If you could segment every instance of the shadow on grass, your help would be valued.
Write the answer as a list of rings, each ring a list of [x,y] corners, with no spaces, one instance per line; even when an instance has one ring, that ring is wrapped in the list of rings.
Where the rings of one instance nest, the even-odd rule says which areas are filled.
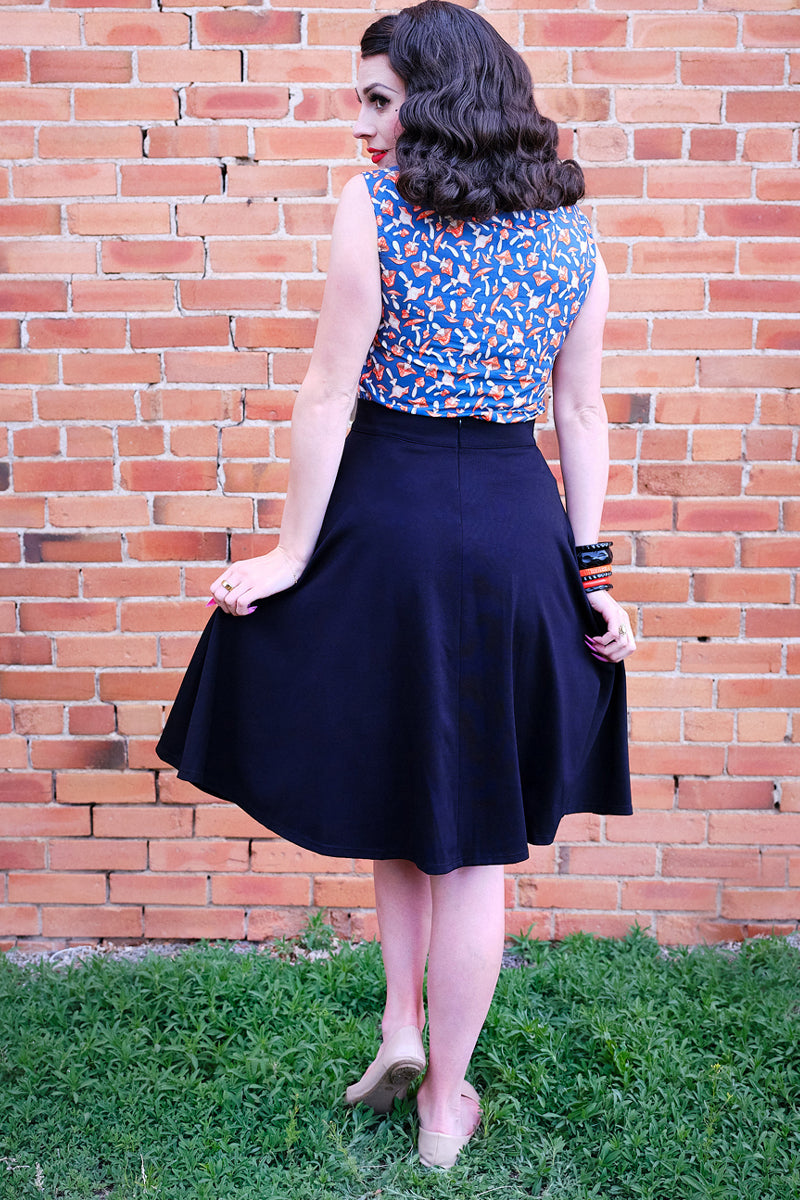
[[[171,959],[151,955],[136,964],[97,958],[60,972],[49,966],[17,968],[0,957],[0,1197],[76,1200],[335,1200],[405,1200],[545,1197],[550,1200],[797,1200],[800,1191],[800,954],[778,938],[753,941],[736,954],[710,949],[664,954],[652,940],[636,930],[620,941],[576,935],[559,945],[517,941],[527,965],[504,971],[473,1060],[471,1078],[483,1096],[484,1125],[451,1173],[425,1171],[416,1160],[413,1097],[385,1117],[343,1107],[340,1096],[375,1053],[383,986],[378,946],[343,947],[334,958],[295,962],[202,945]]]

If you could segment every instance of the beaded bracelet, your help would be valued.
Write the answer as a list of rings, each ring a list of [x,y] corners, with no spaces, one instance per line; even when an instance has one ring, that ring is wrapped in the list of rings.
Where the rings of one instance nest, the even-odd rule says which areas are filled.
[[[584,589],[587,593],[599,590],[611,590],[613,586],[610,581],[613,556],[610,547],[614,544],[610,541],[604,541],[575,547],[581,579]]]

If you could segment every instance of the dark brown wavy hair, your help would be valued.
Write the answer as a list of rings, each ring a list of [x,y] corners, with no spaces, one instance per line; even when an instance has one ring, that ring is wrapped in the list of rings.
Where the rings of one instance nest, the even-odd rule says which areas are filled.
[[[559,160],[557,153],[558,130],[554,122],[540,113],[534,102],[531,74],[520,55],[480,15],[445,0],[425,0],[397,15],[385,16],[369,26],[361,40],[362,58],[386,54],[394,71],[405,83],[407,95],[399,114],[402,131],[396,146],[398,190],[406,201],[456,219],[484,220],[499,211],[539,208],[550,210],[577,202],[584,194],[583,172],[573,159]]]

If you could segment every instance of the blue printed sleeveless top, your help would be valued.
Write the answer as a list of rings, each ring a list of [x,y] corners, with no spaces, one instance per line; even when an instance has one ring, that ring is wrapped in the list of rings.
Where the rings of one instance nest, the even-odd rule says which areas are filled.
[[[394,170],[378,170],[364,175],[376,214],[382,288],[382,318],[360,378],[359,397],[408,413],[436,416],[472,416],[500,422],[530,420],[545,412],[547,384],[556,355],[582,305],[595,272],[596,252],[588,221],[577,207],[500,213],[484,222],[452,221],[405,202],[397,191]]]

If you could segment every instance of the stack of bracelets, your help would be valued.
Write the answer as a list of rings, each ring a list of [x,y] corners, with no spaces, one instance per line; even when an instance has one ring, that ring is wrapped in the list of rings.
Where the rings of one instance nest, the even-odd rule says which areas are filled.
[[[610,590],[613,586],[610,581],[613,556],[611,549],[612,542],[605,541],[575,547],[582,582],[584,589],[587,593],[599,590]]]

